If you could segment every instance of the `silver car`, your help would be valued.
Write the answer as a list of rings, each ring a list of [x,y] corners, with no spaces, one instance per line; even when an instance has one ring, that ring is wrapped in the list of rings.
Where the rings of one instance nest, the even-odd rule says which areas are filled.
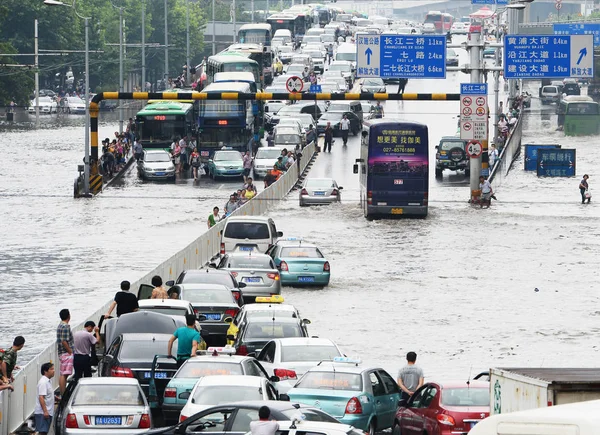
[[[142,158],[137,163],[138,174],[142,179],[161,180],[166,180],[175,181],[175,167],[171,159],[171,155],[167,151],[160,149],[150,149],[148,150],[144,150]]]
[[[306,178],[299,195],[299,206],[314,205],[323,205],[341,201],[341,191],[343,187],[337,185],[337,182],[331,178]]]
[[[133,378],[121,377],[100,377],[98,378],[86,378],[80,379],[62,414],[62,421],[57,422],[61,425],[63,435],[132,434],[139,434],[147,432],[152,426],[151,412],[143,392],[137,380]]]
[[[264,178],[269,170],[273,168],[284,147],[262,147],[258,149],[253,162],[253,173],[255,178],[263,177]]]
[[[279,295],[281,292],[281,284],[279,272],[270,256],[265,254],[254,252],[243,252],[239,251],[225,254],[216,268],[227,270],[235,277],[238,282],[247,284],[243,290],[244,302],[254,302],[256,297]]]

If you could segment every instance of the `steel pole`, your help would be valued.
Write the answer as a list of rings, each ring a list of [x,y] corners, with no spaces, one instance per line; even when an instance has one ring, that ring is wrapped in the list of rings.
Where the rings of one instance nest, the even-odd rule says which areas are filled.
[[[165,64],[164,66],[165,70],[164,74],[165,86],[165,90],[168,85],[169,64],[168,53],[168,0],[164,0],[164,22],[165,32],[164,36],[165,42]]]
[[[237,42],[236,41],[236,0],[233,0],[232,3],[232,12],[233,32],[233,43]]]
[[[500,71],[494,71],[494,101],[495,113],[493,127],[493,138],[495,139],[498,131],[499,111],[500,111],[499,102],[499,85]],[[501,42],[499,37],[500,33],[500,13],[496,12],[496,42]],[[500,65],[500,48],[496,48],[495,55],[495,65],[498,66]]]
[[[90,124],[89,103],[90,105],[89,96],[89,18],[85,17],[85,94],[85,132],[84,139],[85,143],[84,150],[84,196],[90,196],[90,186],[89,181],[90,175]]]
[[[471,33],[468,38],[468,45],[470,57],[470,64],[471,70],[470,75],[471,83],[481,83],[481,67],[482,69],[480,53],[481,35],[480,33]],[[470,158],[470,187],[471,191],[478,190],[479,188],[479,178],[481,171],[481,163],[482,161],[481,156],[476,158]]]
[[[34,49],[35,57],[34,61],[35,75],[35,104],[36,124],[36,128],[39,128],[39,58],[38,54],[39,50],[38,41],[38,21],[36,18],[34,21]],[[52,109],[49,110],[52,112]]]
[[[141,19],[142,23],[141,36],[141,41],[142,45],[141,50],[141,54],[142,60],[141,58],[142,87],[142,91],[146,91],[146,69],[145,46],[145,0],[142,0],[142,8]]]
[[[216,36],[215,17],[215,0],[212,0],[212,22],[213,26],[212,39],[212,54],[215,55],[216,53]]]
[[[251,0],[251,20],[254,24],[255,18],[255,5],[254,0]]]
[[[189,23],[189,0],[186,0],[186,86],[190,84],[190,44]]]
[[[119,9],[119,29],[120,35],[119,44],[119,92],[123,93],[123,73],[124,75],[123,66],[123,9],[121,6]],[[124,113],[124,109],[121,101],[119,104],[119,133],[123,133]]]
[[[508,12],[509,29],[508,33],[511,35],[516,35],[518,32],[518,21],[517,23],[518,17],[517,10],[513,9],[509,9]],[[509,83],[509,106],[516,96],[516,80],[510,78]]]
[[[270,11],[270,1],[268,0],[266,0],[266,10],[264,20],[265,22],[268,17],[269,17]]]

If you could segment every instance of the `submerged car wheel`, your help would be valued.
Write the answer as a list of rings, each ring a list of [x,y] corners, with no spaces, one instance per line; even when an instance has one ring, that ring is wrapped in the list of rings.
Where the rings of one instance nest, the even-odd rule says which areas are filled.
[[[369,425],[369,429],[368,434],[371,435],[375,435],[376,433],[376,422],[374,418],[370,423]]]
[[[401,431],[399,423],[396,421],[395,421],[392,428],[392,435],[401,435]]]
[[[435,177],[438,178],[443,178],[443,169],[439,168],[436,168],[435,171]]]

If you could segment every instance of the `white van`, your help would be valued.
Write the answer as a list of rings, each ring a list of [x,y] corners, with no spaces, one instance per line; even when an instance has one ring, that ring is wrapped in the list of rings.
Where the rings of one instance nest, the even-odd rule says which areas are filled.
[[[356,68],[357,57],[356,45],[352,43],[343,43],[339,45],[339,46],[335,55],[335,61],[350,61],[352,64],[352,68],[354,72]]]
[[[470,431],[468,435],[598,435],[600,431],[600,400],[581,402],[535,409],[504,414],[498,414],[485,419],[479,423]]]
[[[238,217],[234,216],[227,219],[225,226],[221,234],[221,240],[220,253],[221,255],[235,251],[256,251],[264,253],[276,242],[278,238],[283,236],[283,232],[278,232],[273,220],[270,218],[259,216],[248,216]]]
[[[273,36],[273,39],[279,39],[283,40],[285,44],[288,44],[292,42],[292,35],[290,30],[286,29],[278,29]]]

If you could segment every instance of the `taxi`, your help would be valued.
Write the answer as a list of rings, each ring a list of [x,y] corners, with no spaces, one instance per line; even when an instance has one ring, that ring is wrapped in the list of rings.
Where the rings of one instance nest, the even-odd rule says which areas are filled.
[[[269,380],[269,375],[258,361],[252,357],[235,355],[235,348],[227,347],[209,347],[204,355],[200,355],[186,360],[169,382],[164,392],[163,409],[163,415],[166,422],[174,424],[178,422],[181,411],[187,402],[191,392],[199,379],[205,376],[213,376],[246,375],[263,377]]]
[[[401,392],[395,380],[384,370],[380,368],[365,368],[360,366],[360,360],[344,357],[335,357],[332,362],[323,362],[307,371],[296,384],[287,394],[290,400],[316,407],[328,413],[342,423],[367,431],[372,435],[376,432],[391,428],[393,424],[397,406],[400,399]]]
[[[243,158],[240,152],[229,148],[225,148],[215,152],[211,159],[208,160],[208,174],[210,178],[216,179],[219,177],[242,177],[244,169],[243,164]]]
[[[281,282],[284,285],[303,286],[328,286],[330,279],[330,264],[325,258],[321,251],[316,245],[304,242],[302,238],[289,238],[278,240],[266,253],[272,257],[276,266],[280,272]]]

